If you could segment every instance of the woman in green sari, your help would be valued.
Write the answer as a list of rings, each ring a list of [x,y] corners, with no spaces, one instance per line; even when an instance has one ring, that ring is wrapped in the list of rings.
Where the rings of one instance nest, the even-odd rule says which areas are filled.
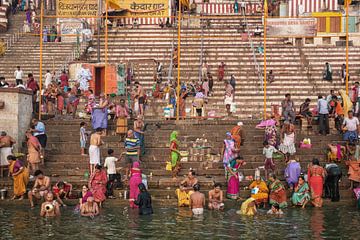
[[[292,196],[292,201],[293,205],[298,206],[302,206],[302,208],[305,208],[306,205],[310,200],[311,199],[309,186],[307,182],[305,182],[305,180],[303,176],[299,176],[298,180],[298,184],[296,188],[295,186],[295,190]]]
[[[269,191],[270,189],[269,201],[270,205],[277,205],[282,209],[287,207],[287,198],[285,189],[282,183],[276,178],[275,174],[271,173],[269,175]]]
[[[175,180],[177,176],[177,175],[180,170],[180,165],[179,161],[180,161],[179,142],[177,138],[178,134],[178,132],[177,131],[173,131],[170,136],[170,152],[172,171],[172,176]]]

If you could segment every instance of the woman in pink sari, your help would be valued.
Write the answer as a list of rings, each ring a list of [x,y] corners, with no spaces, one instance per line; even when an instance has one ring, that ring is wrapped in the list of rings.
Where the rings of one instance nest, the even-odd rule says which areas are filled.
[[[134,204],[134,202],[137,198],[140,192],[138,186],[141,182],[142,184],[142,176],[140,168],[140,163],[138,162],[134,162],[130,171],[131,175],[129,183],[130,191],[130,199],[129,197],[130,207],[133,208],[137,208],[138,206]]]
[[[312,163],[313,164],[309,166],[308,171],[308,182],[310,186],[312,203],[315,207],[322,207],[323,199],[322,201],[323,187],[324,181],[326,174],[326,172],[324,168],[320,166],[319,161],[318,159],[313,159]]]
[[[107,177],[105,170],[103,170],[101,165],[96,165],[95,170],[95,172],[91,175],[89,183],[89,187],[93,195],[95,202],[99,203],[100,207],[102,205],[102,201],[103,203],[106,199],[106,194],[105,196],[106,191]]]
[[[236,200],[239,196],[239,177],[240,167],[246,164],[244,160],[243,161],[241,157],[237,157],[236,159],[231,160],[226,168],[228,180],[227,197],[227,198]]]

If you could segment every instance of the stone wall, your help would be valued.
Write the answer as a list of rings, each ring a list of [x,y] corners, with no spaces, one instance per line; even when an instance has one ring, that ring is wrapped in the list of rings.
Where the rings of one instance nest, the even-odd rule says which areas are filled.
[[[29,128],[32,115],[32,108],[33,110],[32,101],[32,95],[31,91],[24,90],[20,89],[10,88],[0,88],[0,102],[4,102],[4,108],[0,110],[0,131],[5,131],[17,141],[17,143],[14,147],[16,151],[21,150],[22,144],[25,139],[25,131]]]

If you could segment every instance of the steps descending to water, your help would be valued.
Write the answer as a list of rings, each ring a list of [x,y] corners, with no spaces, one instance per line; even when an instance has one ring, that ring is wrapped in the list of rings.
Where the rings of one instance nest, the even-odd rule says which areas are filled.
[[[223,165],[218,154],[221,148],[225,133],[237,123],[233,121],[201,121],[185,122],[177,126],[173,121],[147,121],[148,125],[145,136],[146,154],[141,159],[144,174],[153,176],[148,178],[150,192],[158,198],[174,198],[174,191],[190,167],[196,171],[204,192],[211,188],[216,181],[226,187]],[[89,158],[79,155],[79,126],[80,120],[65,121],[57,120],[48,120],[46,124],[48,137],[45,166],[43,168],[47,174],[53,176],[53,182],[60,179],[73,183],[76,188],[88,182],[83,173],[88,171]],[[211,153],[216,161],[190,161],[181,163],[182,168],[177,181],[173,181],[169,172],[165,171],[165,162],[169,160],[169,135],[175,129],[179,131],[181,150],[187,150],[197,138],[206,138],[212,147]],[[265,164],[262,152],[263,130],[255,129],[255,122],[244,121],[245,141],[240,153],[248,163],[241,169],[245,176],[254,175],[254,169]],[[298,129],[298,142],[305,137],[311,137],[313,149],[297,149],[296,158],[300,161],[302,168],[306,169],[308,163],[315,157],[320,159],[324,163],[324,150],[329,142],[341,140],[338,135],[322,136],[315,135],[312,131],[302,132]],[[124,148],[119,136],[114,135],[114,125],[110,123],[108,134],[104,139],[105,145],[101,146],[102,164],[108,148],[113,148],[117,157],[123,152]],[[282,180],[285,163],[276,159],[277,174]],[[350,184],[345,180],[341,182],[342,193],[350,198],[351,194],[346,190]],[[244,180],[240,183],[242,189],[249,185],[249,181]],[[244,197],[249,195],[249,191],[241,191]],[[126,167],[121,160],[120,166]],[[343,169],[345,177],[346,169]]]

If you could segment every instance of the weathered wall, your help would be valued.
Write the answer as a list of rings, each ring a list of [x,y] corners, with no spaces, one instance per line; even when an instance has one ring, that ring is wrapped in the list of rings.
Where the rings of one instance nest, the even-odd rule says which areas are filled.
[[[0,109],[0,131],[5,131],[17,141],[17,143],[15,146],[15,151],[21,149],[22,144],[25,139],[25,131],[29,128],[32,115],[32,93],[29,91],[19,89],[7,88],[0,89],[0,101],[3,101],[5,104],[4,109]]]

